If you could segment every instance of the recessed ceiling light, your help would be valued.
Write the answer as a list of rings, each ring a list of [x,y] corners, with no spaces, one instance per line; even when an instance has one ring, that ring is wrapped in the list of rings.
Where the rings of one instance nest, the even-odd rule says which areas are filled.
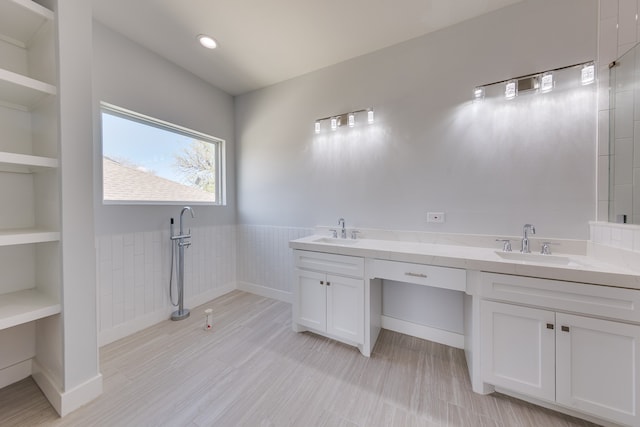
[[[197,36],[197,38],[202,46],[207,48],[210,49],[214,49],[218,46],[217,45],[216,41],[211,37],[203,34],[201,34]]]

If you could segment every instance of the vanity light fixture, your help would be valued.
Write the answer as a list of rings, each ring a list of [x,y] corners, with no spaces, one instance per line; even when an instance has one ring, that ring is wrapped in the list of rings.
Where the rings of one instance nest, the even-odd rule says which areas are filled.
[[[587,85],[593,83],[596,77],[595,63],[592,61],[584,63],[571,65],[541,72],[504,80],[475,87],[473,91],[473,96],[474,100],[484,99],[487,94],[487,88],[496,85],[504,85],[504,97],[509,100],[523,93],[532,92],[546,93],[551,91],[556,87],[556,83],[559,77],[569,73],[568,81],[576,82],[576,77],[570,77],[571,73],[576,73],[570,69],[578,70],[579,74],[579,82],[583,85]],[[488,93],[495,93],[494,90]]]
[[[198,40],[203,47],[210,49],[215,49],[217,46],[217,42],[211,37],[204,34],[201,34],[197,36]]]
[[[357,119],[357,115],[363,113],[367,113],[367,122],[371,125],[374,121],[374,110],[370,108],[368,109],[363,109],[357,110],[347,113],[343,113],[338,115],[320,118],[315,121],[314,126],[314,130],[316,134],[321,133],[322,125],[322,121],[330,121],[330,130],[335,131],[340,127],[344,125],[348,125],[348,127],[352,128],[356,126]]]

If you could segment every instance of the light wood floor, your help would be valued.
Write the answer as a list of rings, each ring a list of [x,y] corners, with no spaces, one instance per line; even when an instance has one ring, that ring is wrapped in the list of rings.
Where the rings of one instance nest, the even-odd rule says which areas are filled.
[[[371,358],[365,358],[355,349],[309,333],[295,334],[290,327],[291,310],[288,304],[236,291],[192,311],[191,318],[180,322],[167,321],[102,348],[101,367],[104,378],[104,393],[93,402],[60,420],[30,378],[0,390],[0,426],[258,426],[506,426],[592,426],[586,422],[559,414],[501,395],[480,396],[472,392],[462,351],[389,331],[382,332]],[[214,330],[204,332],[204,308],[214,308]]]

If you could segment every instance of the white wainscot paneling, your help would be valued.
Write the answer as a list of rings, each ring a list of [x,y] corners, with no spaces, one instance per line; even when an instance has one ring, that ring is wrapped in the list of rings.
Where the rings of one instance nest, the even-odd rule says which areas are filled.
[[[292,285],[294,266],[292,252],[288,245],[288,241],[314,234],[314,230],[310,228],[299,228],[268,226],[239,225],[237,230],[238,236],[238,265],[237,274],[238,288],[261,295],[285,301],[291,302]]]
[[[100,343],[103,345],[167,318],[174,309],[169,300],[169,281],[171,269],[171,243],[168,230],[98,236],[97,261],[98,265],[99,317]],[[236,266],[236,226],[220,226],[192,227],[192,245],[185,250],[185,303],[187,307],[204,303],[235,288]],[[174,263],[174,296],[177,294]]]

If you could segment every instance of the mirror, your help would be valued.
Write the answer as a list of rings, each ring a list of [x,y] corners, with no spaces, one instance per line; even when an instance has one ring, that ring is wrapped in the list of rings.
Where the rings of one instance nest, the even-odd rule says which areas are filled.
[[[609,129],[609,209],[608,216],[609,222],[640,224],[640,49],[640,44],[636,46],[610,65],[610,89],[609,100],[610,104]]]

